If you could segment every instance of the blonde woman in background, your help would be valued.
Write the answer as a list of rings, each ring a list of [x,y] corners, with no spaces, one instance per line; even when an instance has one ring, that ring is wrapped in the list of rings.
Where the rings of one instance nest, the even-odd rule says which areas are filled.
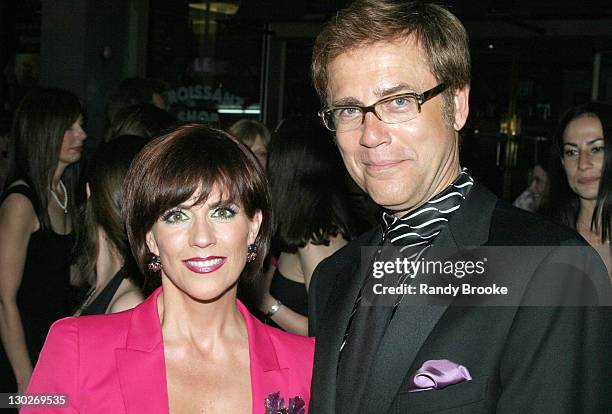
[[[232,125],[228,130],[229,133],[240,140],[244,144],[254,153],[257,159],[264,169],[265,170],[267,166],[268,147],[270,143],[270,133],[267,127],[263,124],[257,121],[248,119],[241,119]]]

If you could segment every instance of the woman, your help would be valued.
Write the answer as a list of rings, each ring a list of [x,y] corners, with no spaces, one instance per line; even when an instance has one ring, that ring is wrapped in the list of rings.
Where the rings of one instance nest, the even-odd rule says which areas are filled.
[[[612,234],[612,105],[593,102],[572,108],[561,120],[557,131],[555,149],[564,173],[557,173],[553,182],[551,200],[553,204],[549,210],[554,211],[558,220],[578,231],[592,247],[596,249],[602,258],[612,279],[612,248],[610,241]],[[559,165],[552,171],[559,171]]]
[[[79,230],[76,249],[79,284],[92,286],[75,315],[87,315],[112,313],[132,308],[144,300],[139,288],[141,278],[132,258],[121,215],[122,193],[124,179],[132,160],[148,141],[145,137],[123,136],[116,140],[102,145],[96,152],[87,185],[88,199],[82,215],[82,223]]]
[[[164,131],[176,126],[177,122],[171,114],[164,110],[152,104],[144,103],[133,105],[118,110],[109,127],[106,136],[106,142],[113,140],[120,136],[129,135],[141,136],[149,139],[158,136]]]
[[[544,167],[540,164],[536,164],[530,171],[528,180],[529,184],[525,191],[518,196],[512,204],[516,207],[532,212],[537,212],[540,208],[540,206],[546,204],[549,190],[548,178],[548,174]]]
[[[19,390],[24,391],[49,328],[53,321],[68,314],[69,266],[74,239],[71,234],[75,209],[75,185],[77,181],[77,163],[80,159],[86,134],[82,129],[82,111],[78,98],[68,91],[56,89],[41,89],[32,92],[24,98],[17,109],[11,134],[10,169],[4,194],[0,200],[0,334],[4,351],[0,353],[0,389],[4,392]]]
[[[312,273],[320,261],[329,256],[345,245],[350,238],[353,221],[349,213],[350,209],[346,197],[342,164],[337,151],[327,132],[315,118],[295,117],[284,121],[274,134],[269,157],[268,172],[271,189],[273,210],[275,215],[275,246],[280,254],[269,286],[264,286],[260,309],[273,322],[287,331],[302,335],[308,335],[308,302],[307,293]]]
[[[261,123],[257,121],[249,119],[242,119],[232,124],[228,131],[229,133],[240,140],[244,144],[249,147],[265,170],[267,166],[268,148],[271,138],[270,133],[267,127]]]
[[[271,231],[269,197],[264,175],[255,158],[247,148],[225,133],[204,126],[186,125],[150,142],[132,162],[125,184],[123,213],[132,250],[141,271],[149,270],[148,277],[161,281],[161,287],[136,308],[122,313],[63,319],[52,327],[28,389],[29,393],[57,393],[69,395],[72,412],[182,413],[188,412],[264,414],[264,399],[277,392],[287,400],[298,396],[308,403],[314,347],[314,339],[295,336],[264,325],[250,315],[236,297],[238,278],[254,278],[267,251]]]

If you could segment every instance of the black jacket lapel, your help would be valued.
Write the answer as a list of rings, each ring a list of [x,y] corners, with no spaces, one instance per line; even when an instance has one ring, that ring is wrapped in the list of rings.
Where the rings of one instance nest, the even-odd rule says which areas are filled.
[[[320,276],[325,278],[334,277],[335,281],[327,300],[317,306],[325,306],[317,325],[315,355],[311,391],[310,413],[335,413],[336,399],[336,384],[338,363],[340,348],[356,299],[368,269],[360,269],[362,247],[378,244],[381,236],[380,230],[366,234],[363,240],[357,240],[355,244],[350,246],[350,251],[340,252],[338,257],[342,264],[335,274],[324,274]],[[317,293],[312,291],[311,295]]]
[[[418,304],[413,297],[406,295],[397,310],[381,342],[370,376],[363,400],[364,404],[361,413],[376,414],[388,412],[407,375],[411,374],[410,370],[417,354],[448,307],[449,303],[430,305]],[[459,247],[478,246],[484,244],[488,238],[491,216],[497,200],[493,194],[476,183],[461,207],[455,214],[447,226],[436,239],[425,258],[434,258],[448,255],[458,251]]]

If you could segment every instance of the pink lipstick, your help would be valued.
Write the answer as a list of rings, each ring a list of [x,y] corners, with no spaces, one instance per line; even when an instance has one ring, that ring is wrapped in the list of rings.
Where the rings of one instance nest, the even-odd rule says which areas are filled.
[[[196,257],[183,260],[182,261],[187,268],[193,272],[203,274],[211,273],[217,270],[223,266],[226,260],[226,257],[216,256],[209,256],[204,258],[200,257]]]

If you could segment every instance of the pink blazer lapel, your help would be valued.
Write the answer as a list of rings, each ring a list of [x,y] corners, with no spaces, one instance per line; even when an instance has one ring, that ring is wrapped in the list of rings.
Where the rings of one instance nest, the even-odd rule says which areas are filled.
[[[158,289],[144,302],[134,309],[127,338],[126,347],[115,350],[115,355],[121,390],[127,413],[154,413],[165,414],[169,413],[163,341],[157,307],[157,299],[162,289]],[[280,392],[287,402],[291,388],[290,367],[280,365],[277,352],[282,352],[274,344],[269,331],[272,329],[252,316],[241,302],[237,301],[238,308],[246,321],[249,344],[251,382],[252,386],[253,414],[264,414],[264,400],[271,393]]]
[[[126,347],[115,350],[117,368],[121,390],[127,413],[154,413],[165,414],[169,413],[167,392],[166,373],[164,359],[163,343],[157,307],[157,299],[162,289],[157,289],[148,299],[134,309],[127,337]]]
[[[289,367],[284,367],[279,364],[279,359],[277,355],[277,350],[270,336],[269,327],[253,317],[241,302],[237,301],[238,307],[246,322],[249,342],[250,366],[252,390],[253,414],[264,414],[264,400],[269,394],[279,391],[284,398],[286,403],[289,397],[287,393],[290,388],[290,371]]]

